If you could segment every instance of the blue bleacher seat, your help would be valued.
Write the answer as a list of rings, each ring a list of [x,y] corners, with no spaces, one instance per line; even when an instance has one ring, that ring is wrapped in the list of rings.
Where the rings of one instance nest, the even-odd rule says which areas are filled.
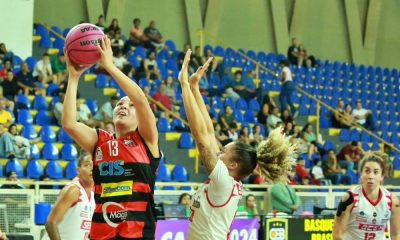
[[[167,45],[169,49],[170,50],[175,52],[176,51],[176,47],[175,43],[171,40],[166,40],[165,43],[166,47]]]
[[[186,132],[185,132],[181,134],[179,141],[179,148],[188,149],[190,149],[194,147],[194,141],[190,133]]]
[[[66,37],[69,32],[71,28],[67,28],[69,27],[65,28],[63,32],[63,36]]]
[[[0,178],[3,178],[4,174],[3,173],[3,166],[4,165],[0,164]]]
[[[374,142],[372,147],[371,148],[372,151],[379,151],[380,149],[380,143],[378,142]]]
[[[43,126],[46,126],[51,125],[51,117],[49,113],[49,111],[45,110],[40,110],[39,112],[38,110],[35,120],[36,124]]]
[[[345,129],[341,129],[340,133],[339,138],[341,142],[349,142],[350,140],[350,134],[349,130]]]
[[[257,118],[252,111],[246,111],[245,115],[244,116],[246,122],[251,123],[257,123]]]
[[[26,167],[27,173],[27,178],[39,179],[41,175],[42,175],[44,171],[42,166],[41,165],[38,160],[29,160]]]
[[[19,94],[17,97],[16,102],[16,107],[19,109],[29,109],[30,107],[30,102],[27,96],[23,94]]]
[[[336,149],[334,143],[328,140],[326,140],[323,146],[323,148],[325,151],[334,150]]]
[[[50,83],[48,86],[47,91],[47,95],[50,96],[56,96],[60,87],[59,86],[58,84]]]
[[[109,81],[107,75],[103,74],[98,74],[96,78],[95,85],[98,88],[105,88],[109,87]]]
[[[18,123],[24,125],[34,124],[33,123],[33,117],[31,115],[29,110],[25,109],[20,109],[18,113]]]
[[[165,186],[164,185],[163,190],[176,190],[178,189],[174,186]]]
[[[63,143],[71,143],[75,142],[73,140],[63,128],[60,128],[58,134],[58,140]]]
[[[246,100],[242,98],[239,98],[236,102],[236,109],[242,110],[246,111],[248,109],[248,105]]]
[[[64,144],[64,145],[61,150],[61,159],[64,160],[74,161],[77,160],[78,156],[78,152],[76,148],[73,144]]]
[[[157,126],[159,132],[170,132],[171,130],[171,126],[168,120],[168,119],[162,117],[158,119]]]
[[[156,180],[158,181],[167,182],[171,181],[171,175],[170,171],[166,165],[164,164],[159,164],[158,170],[157,172],[157,176]]]
[[[48,36],[49,34],[48,30],[44,25],[40,24],[38,24],[37,26],[36,24],[35,32],[36,30],[36,35],[38,35],[42,37],[44,36]]]
[[[38,135],[35,129],[32,124],[27,124],[26,126],[25,124],[21,131],[21,136],[22,136],[30,140],[32,140],[36,138],[37,138]]]
[[[234,110],[234,113],[233,113],[235,120],[236,121],[240,123],[243,123],[245,120],[244,116],[240,110]]]
[[[50,36],[42,36],[42,37],[39,43],[39,46],[42,48],[48,49],[53,47],[53,44],[50,38]]]
[[[232,97],[228,97],[224,100],[224,104],[225,108],[227,106],[229,106],[233,109],[235,109],[235,102],[233,98]]]
[[[172,123],[171,125],[171,129],[174,131],[181,132],[181,131],[185,131],[187,129],[183,122],[180,120],[175,118]]]
[[[260,106],[259,102],[255,99],[251,99],[249,103],[249,110],[250,110],[254,112],[259,112],[260,110]]]
[[[135,50],[135,55],[143,60],[144,59],[148,56],[147,55],[145,48],[141,46],[137,46]]]
[[[52,179],[62,179],[63,177],[63,170],[61,166],[58,161],[49,161],[47,165],[45,170],[47,175]]]
[[[85,102],[88,107],[90,110],[93,116],[94,115],[95,115],[98,110],[97,101],[92,99],[87,98]]]
[[[76,161],[72,161],[68,163],[65,169],[65,177],[68,179],[72,179],[76,177],[78,173],[77,172],[77,165]]]
[[[29,68],[31,72],[33,71],[34,67],[36,64],[37,60],[33,57],[32,56],[27,58],[26,58],[25,62],[27,63]]]
[[[6,175],[10,172],[14,170],[19,178],[23,178],[24,176],[24,169],[22,165],[18,160],[14,158],[7,161],[5,168],[6,172],[5,170]]]
[[[358,130],[357,129],[353,129],[352,131],[351,129],[350,136],[350,141],[360,141],[360,134]]]
[[[59,27],[55,26],[52,26],[51,29],[53,31],[50,31],[50,36],[56,38],[61,38],[57,35],[61,35],[62,37],[62,31]],[[56,33],[58,34],[55,34]]]
[[[48,126],[44,126],[41,128],[40,135],[41,140],[46,143],[52,143],[56,141],[56,135],[54,131],[51,126],[47,125]]]
[[[45,143],[43,149],[42,155],[44,159],[49,160],[58,160],[59,158],[59,151],[56,146],[52,143]]]
[[[194,189],[190,186],[182,186],[181,185],[180,190],[185,191],[191,191]]]
[[[173,181],[182,182],[187,182],[189,180],[187,171],[186,170],[184,166],[177,164],[174,168],[172,172],[172,179]]]
[[[362,142],[362,149],[365,151],[369,151],[370,150],[370,146],[369,146],[368,142]]]
[[[31,145],[30,154],[31,154],[30,156],[32,160],[36,160],[40,159],[40,151],[37,145],[36,144],[32,144],[34,145]]]
[[[140,62],[138,60],[136,55],[131,55],[130,57],[129,55],[128,62],[133,66],[131,67],[138,68],[140,67]]]
[[[56,38],[54,42],[54,48],[55,48],[59,50],[59,53],[63,52],[65,45],[65,44],[64,40],[60,38]]]
[[[366,132],[363,131],[361,134],[360,140],[363,142],[370,142],[371,140],[371,139],[370,135]]]

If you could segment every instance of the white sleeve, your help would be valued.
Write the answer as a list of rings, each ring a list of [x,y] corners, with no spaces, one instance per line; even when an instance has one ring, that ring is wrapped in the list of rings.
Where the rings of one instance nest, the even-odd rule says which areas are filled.
[[[210,180],[208,191],[208,196],[213,205],[222,205],[228,201],[235,185],[235,180],[230,176],[227,168],[225,164],[220,160],[218,160],[213,170],[209,176]]]

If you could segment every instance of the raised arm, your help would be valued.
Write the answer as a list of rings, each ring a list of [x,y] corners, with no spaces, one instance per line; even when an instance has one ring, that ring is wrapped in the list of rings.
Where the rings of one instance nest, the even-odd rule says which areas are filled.
[[[68,79],[68,83],[63,105],[62,120],[62,126],[67,133],[84,149],[88,152],[93,153],[95,147],[98,139],[95,129],[91,128],[84,124],[77,121],[77,92],[79,79],[85,69],[84,67],[80,67],[69,60],[67,51],[65,54],[67,61]]]
[[[400,216],[400,205],[398,197],[392,195],[393,197],[392,198],[393,204],[390,222],[390,239],[395,240],[400,240],[400,220],[399,222]]]
[[[217,147],[214,146],[215,140],[214,130],[210,136],[206,124],[201,111],[191,90],[188,78],[188,65],[190,60],[191,50],[188,50],[186,53],[182,68],[179,74],[179,79],[182,89],[183,101],[189,124],[191,131],[198,148],[200,155],[200,157],[209,175],[212,172],[217,162],[217,158],[216,151]]]
[[[51,240],[61,240],[60,235],[58,229],[58,225],[62,220],[65,214],[72,205],[78,201],[80,193],[78,187],[74,186],[70,186],[70,187],[64,190],[62,190],[60,196],[54,206],[47,219],[45,226],[47,233]]]
[[[213,124],[201,94],[200,92],[199,83],[200,79],[202,78],[204,74],[207,70],[213,58],[209,58],[206,63],[195,72],[189,79],[190,85],[191,90],[196,102],[199,109],[206,125],[207,134],[210,136],[215,136]],[[215,138],[216,137],[210,137],[212,142],[212,148],[213,146],[215,152],[219,152],[220,150],[217,142]]]
[[[159,157],[158,140],[158,133],[156,125],[156,120],[154,115],[151,109],[148,101],[144,93],[140,87],[113,64],[112,59],[113,53],[112,53],[110,40],[107,36],[101,41],[101,45],[98,48],[102,56],[100,62],[104,68],[116,81],[121,88],[126,94],[132,102],[136,109],[137,116],[138,122],[138,128],[140,133],[150,150],[154,157]]]
[[[346,228],[353,204],[353,196],[350,195],[350,193],[345,193],[340,202],[337,209],[337,212],[333,228],[333,239],[336,240],[341,240],[343,239],[343,235]]]

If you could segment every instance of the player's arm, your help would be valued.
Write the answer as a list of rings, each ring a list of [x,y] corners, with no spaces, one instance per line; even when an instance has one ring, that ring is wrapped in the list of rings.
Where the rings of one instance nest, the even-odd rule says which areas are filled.
[[[188,65],[190,60],[191,50],[188,50],[186,53],[182,68],[179,74],[179,80],[181,85],[182,91],[183,101],[189,124],[191,132],[193,137],[196,142],[199,152],[200,158],[206,169],[208,174],[212,172],[217,162],[217,157],[216,150],[218,148],[213,145],[216,142],[211,139],[215,139],[214,132],[210,136],[207,127],[201,111],[191,90],[188,78]]]
[[[86,69],[75,64],[69,60],[67,51],[65,54],[67,61],[68,79],[68,83],[63,105],[62,120],[62,126],[67,133],[84,149],[88,152],[92,153],[96,145],[98,139],[96,131],[88,126],[82,123],[77,121],[77,92],[79,79],[82,74]]]
[[[79,198],[80,192],[78,187],[74,185],[62,190],[60,195],[49,215],[46,222],[45,227],[48,234],[51,240],[61,240],[58,229],[58,225],[62,220],[64,216],[67,211],[73,204],[77,202]]]
[[[121,88],[126,94],[132,102],[135,107],[138,121],[138,128],[141,136],[142,136],[154,157],[159,157],[158,140],[158,133],[156,125],[156,120],[145,94],[139,86],[122,72],[113,64],[112,60],[113,54],[111,48],[110,39],[106,36],[101,42],[101,46],[98,48],[102,56],[100,62],[105,69],[116,81]]]
[[[201,114],[205,124],[206,124],[207,135],[211,137],[210,138],[212,142],[212,148],[213,146],[215,152],[219,152],[220,150],[217,142],[215,138],[210,136],[215,136],[213,124],[201,94],[200,92],[199,83],[200,79],[202,78],[204,74],[207,70],[210,64],[213,59],[209,58],[206,63],[195,72],[189,79],[190,85],[191,90]]]
[[[353,196],[348,191],[342,198],[337,208],[337,211],[333,228],[333,239],[336,240],[341,240],[343,239],[343,235],[345,231],[353,205]]]
[[[400,203],[398,197],[392,195],[392,210],[390,222],[390,239],[393,240],[400,240]]]

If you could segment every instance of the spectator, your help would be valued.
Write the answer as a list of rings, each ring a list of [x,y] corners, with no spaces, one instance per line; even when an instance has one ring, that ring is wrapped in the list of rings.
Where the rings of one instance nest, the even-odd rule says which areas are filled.
[[[306,59],[308,58],[306,49],[305,49],[303,44],[299,44],[298,48],[298,52],[297,65],[299,67],[301,67],[306,64],[305,63]]]
[[[275,108],[273,108],[272,114],[269,115],[267,120],[267,124],[268,130],[269,132],[276,128],[278,125],[278,123],[282,122],[282,120],[279,115],[279,110],[276,106]]]
[[[30,160],[30,141],[26,138],[22,136],[19,135],[17,129],[17,125],[15,124],[11,124],[8,129],[13,146],[13,153],[14,151],[16,157],[24,159]],[[2,135],[7,134],[6,132]],[[2,136],[2,138],[4,137],[6,136]]]
[[[114,65],[121,70],[123,70],[124,66],[128,64],[129,64],[127,60],[123,54],[121,50],[117,49],[114,51],[113,49],[114,54],[113,59]]]
[[[287,136],[292,136],[296,134],[295,129],[295,127],[294,127],[292,122],[287,122],[285,125],[284,131]]]
[[[150,51],[148,54],[147,58],[143,60],[143,67],[145,74],[146,78],[150,80],[161,79],[160,72],[156,59],[156,55],[154,51]]]
[[[40,95],[45,96],[46,92],[45,93],[45,89],[39,89],[38,85],[32,75],[26,62],[21,63],[21,71],[20,71],[16,74],[15,79],[16,79],[20,89],[22,89],[24,95]]]
[[[52,60],[51,64],[53,73],[57,76],[58,82],[64,81],[66,78],[66,62],[65,57],[63,52],[60,52],[56,58],[55,56]]]
[[[236,122],[233,122],[229,124],[228,137],[232,140],[230,141],[234,141],[238,140],[238,136],[239,138],[237,131],[237,127],[238,129]]]
[[[45,174],[43,174],[39,177],[39,181],[42,182],[46,183],[53,182],[53,181],[48,175],[44,173]],[[40,184],[39,187],[41,189],[54,189],[55,185],[50,185]],[[33,188],[34,190],[34,185]]]
[[[255,196],[252,194],[250,194],[246,196],[245,201],[245,205],[239,205],[238,208],[236,216],[245,216],[245,217],[250,219],[258,217],[258,212],[256,200]]]
[[[388,175],[385,177],[393,177],[394,175],[394,171],[393,167],[394,161],[393,150],[394,152],[393,145],[389,145],[385,143],[384,143],[383,147],[384,153],[383,157],[386,162],[386,166],[385,173]],[[395,134],[397,133],[392,133]]]
[[[91,112],[87,104],[82,102],[83,103],[77,104],[77,115],[78,121],[83,123],[86,125],[93,127],[95,124],[95,122]]]
[[[354,141],[350,143],[352,144],[348,144],[343,147],[337,157],[338,161],[339,159],[339,164],[341,168],[349,170],[353,170],[356,166],[357,168],[358,163],[361,159],[362,152],[357,141]]]
[[[333,113],[332,117],[332,125],[337,128],[344,128],[349,129],[351,126],[351,121],[347,121],[349,120],[345,114],[345,105],[344,100],[340,98],[338,102],[338,105],[336,109],[336,112]]]
[[[297,116],[297,112],[294,105],[292,100],[292,96],[295,90],[295,87],[292,76],[292,73],[289,67],[289,62],[285,60],[281,60],[280,64],[282,68],[281,79],[282,86],[281,89],[279,97],[280,104],[281,108],[281,112],[283,112],[287,107],[288,104],[289,106],[292,114],[294,118]]]
[[[191,57],[192,64],[194,69],[198,69],[197,68],[204,65],[205,61],[204,57],[202,56],[200,46],[196,46],[195,49],[195,50]]]
[[[18,176],[17,175],[15,171],[12,171],[8,172],[6,176],[8,177],[5,179],[9,182],[13,182],[14,183],[19,182]],[[0,188],[13,189],[24,189],[25,187],[23,185],[19,184],[2,184]]]
[[[46,84],[49,82],[53,82],[59,84],[55,75],[53,75],[52,67],[49,54],[45,52],[42,56],[42,59],[38,61],[34,67],[33,73],[32,74],[36,81],[38,81],[42,83],[42,84]]]
[[[142,28],[140,27],[141,21],[139,18],[135,18],[133,21],[133,26],[130,31],[130,41],[132,46],[135,46],[142,45],[147,39]]]
[[[191,195],[187,193],[184,193],[180,195],[179,200],[179,204],[184,205],[186,209],[186,217],[190,217],[190,211],[191,199]]]
[[[10,112],[5,109],[6,99],[2,98],[0,98],[0,124],[5,127],[8,128],[10,124],[12,124],[14,121],[13,117]]]
[[[162,48],[164,45],[161,33],[160,32],[156,27],[156,24],[154,20],[152,20],[151,22],[150,20],[149,26],[144,29],[144,33],[147,39],[148,39],[148,43],[146,45],[147,48],[155,49],[156,48]]]
[[[287,58],[292,65],[297,65],[298,63],[299,50],[298,49],[298,43],[296,38],[292,38],[292,44],[293,45],[289,46],[287,53]]]
[[[110,100],[104,103],[101,107],[96,113],[94,117],[95,121],[100,124],[100,128],[104,128],[104,123],[108,122],[112,122],[113,118],[113,110],[115,107],[117,103],[118,99],[116,96],[111,96]]]
[[[373,122],[372,115],[371,111],[368,110],[363,108],[361,100],[358,100],[356,106],[356,107],[352,112],[352,116],[358,124],[370,130],[375,130],[375,127]]]
[[[5,43],[0,43],[0,65],[5,63],[6,61],[10,61],[10,64],[13,65],[14,55],[14,53],[10,51],[7,50]]]
[[[10,71],[13,72],[13,70],[12,65],[10,60],[6,60],[4,63],[4,67],[0,70],[0,80],[1,80],[7,77],[7,73]]]
[[[212,60],[211,65],[210,71],[207,72],[208,76],[208,78],[212,71],[213,72],[223,73],[222,65],[219,63],[221,62],[216,59],[215,58],[213,51],[211,49],[207,49],[205,59],[213,58],[213,62]],[[220,76],[221,78],[221,74],[219,74]]]
[[[318,152],[318,151],[317,147],[313,144],[307,141],[307,137],[305,133],[300,131],[299,136],[297,139],[297,142],[300,153],[308,154],[306,155],[310,158],[311,158],[313,154]]]
[[[301,158],[299,158],[297,162],[296,169],[296,174],[301,181],[300,183],[304,185],[308,185],[310,182],[311,178],[310,174],[309,169],[306,168],[305,165],[306,162],[305,159]]]
[[[124,42],[121,36],[121,32],[120,31],[116,31],[113,38],[111,40],[111,44],[112,50],[114,54],[114,56],[117,56],[117,53],[123,53],[124,43]]]
[[[247,101],[255,97],[256,95],[256,94],[255,90],[250,89],[246,87],[242,74],[242,71],[236,71],[234,75],[234,77],[233,81],[231,85],[232,89],[242,98],[246,99]]]
[[[1,82],[1,85],[3,89],[3,96],[9,100],[14,102],[16,95],[17,97],[18,93],[19,88],[17,79],[14,78],[14,75],[12,71],[8,71],[7,73],[7,77]]]
[[[252,141],[251,145],[256,146],[262,141],[263,141],[265,137],[261,132],[261,126],[259,124],[255,124],[254,126],[253,133],[253,143]]]
[[[97,22],[94,24],[97,26],[104,32],[105,32],[105,24],[104,26],[105,20],[104,15],[99,15]]]
[[[268,104],[266,103],[264,103],[261,108],[257,115],[257,119],[259,123],[264,124],[262,125],[267,126],[267,120],[269,116],[269,112],[270,108]]]
[[[292,186],[286,184],[281,182],[280,182],[273,184],[273,185],[271,189],[271,199],[272,209],[275,211],[282,212],[291,215],[298,209],[301,203],[301,201],[299,197],[296,193]]]
[[[53,112],[55,117],[56,118],[59,125],[61,126],[61,120],[63,109],[63,105],[65,94],[64,92],[59,92],[59,95],[60,101],[55,104]]]
[[[172,111],[173,107],[173,103],[170,98],[166,93],[166,84],[162,82],[158,90],[153,96],[154,100],[155,100],[161,103],[164,107],[170,111]],[[168,118],[169,114],[165,113],[166,114],[166,118]],[[160,110],[162,109],[157,109]]]
[[[230,126],[234,121],[234,117],[232,108],[230,106],[226,106],[225,109],[225,113],[220,113],[220,117],[219,120],[223,131],[228,131],[230,127]]]
[[[172,76],[168,76],[166,80],[165,81],[166,88],[165,90],[166,94],[170,97],[171,100],[174,104],[177,103],[176,98],[176,92],[177,86],[174,82],[174,80]]]
[[[285,124],[289,122],[292,123],[293,126],[295,126],[295,122],[294,121],[293,116],[291,116],[288,109],[285,109],[281,114],[281,118],[284,124],[287,125]]]
[[[232,141],[227,134],[226,134],[221,130],[221,126],[218,122],[216,125],[215,123],[215,136],[218,141],[218,144],[221,149],[222,149],[223,145],[224,146]]]
[[[111,39],[115,38],[116,34],[119,33],[120,35],[121,31],[121,27],[120,29],[118,19],[114,18],[115,19],[112,19],[111,23],[107,29],[106,28],[106,32],[110,37]]]
[[[243,126],[241,130],[240,129],[239,138],[238,140],[250,145],[250,143],[254,140],[253,135],[249,130],[250,129],[246,126]]]
[[[334,150],[329,150],[328,153],[328,159],[322,166],[324,174],[327,179],[330,179],[333,185],[337,185],[341,183],[344,184],[350,185],[351,183],[351,177],[349,176],[343,176],[342,174],[342,170],[338,163],[336,155]]]
[[[325,179],[325,177],[322,168],[322,164],[320,158],[316,158],[314,161],[314,165],[311,169],[311,174],[313,182],[314,183],[317,185],[321,185],[321,180]]]
[[[185,43],[187,44],[184,44],[184,51],[180,52],[178,56],[178,68],[180,69],[182,66],[186,53],[190,48],[191,50],[191,45],[189,43]],[[193,61],[194,57],[193,56],[193,52],[191,55],[191,59],[189,63],[189,72],[193,72],[193,71],[197,70]]]

